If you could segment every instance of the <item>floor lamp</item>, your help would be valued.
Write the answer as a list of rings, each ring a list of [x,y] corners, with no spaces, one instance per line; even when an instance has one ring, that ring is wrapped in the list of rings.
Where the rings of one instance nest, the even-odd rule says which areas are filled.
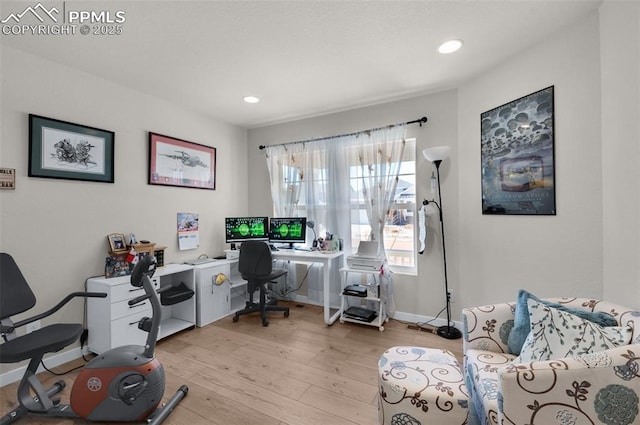
[[[438,208],[441,227],[442,246],[444,266],[445,291],[446,305],[447,325],[438,327],[436,331],[439,336],[449,339],[457,339],[462,337],[461,332],[456,328],[451,325],[450,296],[448,285],[447,267],[445,241],[441,191],[439,170],[441,162],[449,156],[450,147],[446,146],[428,148],[423,150],[424,157],[435,164],[437,177],[438,189],[438,201],[423,201],[424,206],[430,203],[435,204]]]

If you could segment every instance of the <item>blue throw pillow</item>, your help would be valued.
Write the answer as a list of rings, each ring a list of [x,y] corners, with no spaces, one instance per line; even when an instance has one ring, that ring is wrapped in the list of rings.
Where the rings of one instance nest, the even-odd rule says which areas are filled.
[[[568,307],[560,304],[542,300],[525,290],[521,289],[518,293],[516,303],[513,328],[510,331],[507,344],[511,354],[519,355],[522,347],[530,331],[530,319],[527,302],[529,298],[553,308],[563,311],[571,313],[579,317],[590,321],[603,327],[610,326],[618,326],[617,320],[612,316],[603,312],[594,312]]]

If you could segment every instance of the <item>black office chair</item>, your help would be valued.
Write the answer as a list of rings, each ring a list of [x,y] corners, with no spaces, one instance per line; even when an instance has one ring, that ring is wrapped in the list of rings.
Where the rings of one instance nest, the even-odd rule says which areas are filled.
[[[286,269],[273,269],[271,250],[267,243],[260,241],[244,241],[241,246],[240,250],[238,268],[243,279],[247,280],[249,299],[244,309],[237,311],[233,317],[233,321],[237,322],[240,315],[260,312],[263,326],[268,326],[269,322],[267,315],[267,311],[280,311],[284,312],[284,317],[289,317],[289,308],[278,306],[274,303],[266,303],[267,284],[288,273]],[[256,290],[260,291],[260,298],[259,303],[254,303],[253,294]]]

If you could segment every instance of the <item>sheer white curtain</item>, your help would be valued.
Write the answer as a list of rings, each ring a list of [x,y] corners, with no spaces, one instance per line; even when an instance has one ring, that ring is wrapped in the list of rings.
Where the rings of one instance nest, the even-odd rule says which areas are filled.
[[[370,239],[379,241],[379,254],[386,258],[384,246],[384,228],[396,194],[399,173],[406,143],[406,125],[396,125],[363,133],[351,141],[357,152],[362,193],[369,223],[371,228]]]
[[[343,240],[345,252],[350,252],[351,234],[352,191],[360,190],[365,203],[368,220],[371,228],[370,239],[379,241],[380,254],[386,258],[383,240],[384,227],[394,199],[398,181],[398,176],[405,147],[406,123],[355,134],[316,140],[305,143],[296,143],[266,147],[266,156],[271,182],[271,191],[276,215],[295,216],[297,209],[304,209],[308,220],[313,220],[318,237],[324,237],[326,231]],[[359,181],[355,185],[354,177]],[[354,201],[361,196],[354,196]]]
[[[266,150],[266,155],[267,165],[270,177],[270,185],[272,198],[274,206],[274,215],[280,217],[293,217],[298,215],[296,210],[298,205],[301,191],[305,178],[305,158],[306,156],[304,144],[291,144],[269,147]]]
[[[312,145],[313,153],[309,162],[310,172],[314,173],[307,186],[306,201],[308,216],[313,218],[318,225],[319,237],[325,237],[327,232],[331,233],[335,238],[343,239],[343,249],[349,253],[351,249],[351,216],[349,174],[350,160],[347,148],[350,136],[345,136],[315,141]]]
[[[339,137],[314,141],[310,143],[294,143],[283,145],[266,147],[266,159],[270,177],[271,192],[275,215],[284,217],[304,215],[315,224],[314,231],[308,231],[308,240],[312,240],[314,233],[319,237],[325,237],[328,232],[348,244],[350,235],[349,160],[345,154],[347,141]],[[345,250],[351,247],[346,245]]]

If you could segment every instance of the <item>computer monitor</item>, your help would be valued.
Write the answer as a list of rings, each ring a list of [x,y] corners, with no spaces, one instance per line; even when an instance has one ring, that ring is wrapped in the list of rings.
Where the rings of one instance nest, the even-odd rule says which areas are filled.
[[[232,244],[249,240],[262,240],[266,241],[269,239],[268,228],[269,217],[227,217],[225,220],[225,227],[226,243],[230,243]]]
[[[273,243],[289,243],[289,247],[292,248],[294,243],[306,243],[306,217],[289,217],[287,218],[270,218],[269,223],[269,241]]]

